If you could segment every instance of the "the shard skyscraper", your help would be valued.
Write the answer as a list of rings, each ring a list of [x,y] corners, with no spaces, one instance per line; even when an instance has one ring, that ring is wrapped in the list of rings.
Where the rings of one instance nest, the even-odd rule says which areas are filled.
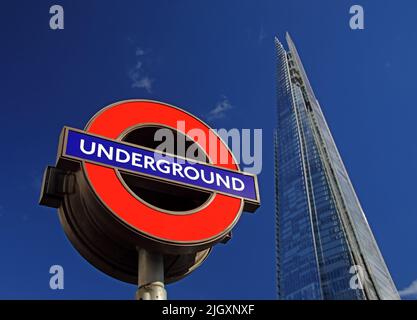
[[[278,299],[399,299],[398,293],[362,209],[317,100],[314,94],[294,44],[287,33],[288,52],[276,37],[275,41],[277,60],[277,104],[278,122],[275,140],[276,166],[276,211],[277,243],[277,280]]]

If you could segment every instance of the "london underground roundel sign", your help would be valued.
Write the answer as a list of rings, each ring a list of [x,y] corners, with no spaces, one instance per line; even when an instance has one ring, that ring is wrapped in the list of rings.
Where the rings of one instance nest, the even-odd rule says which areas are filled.
[[[136,248],[141,247],[163,253],[166,260],[177,261],[175,269],[166,271],[172,281],[183,276],[204,260],[213,244],[229,239],[231,231],[243,211],[254,211],[259,205],[259,195],[256,176],[242,172],[228,147],[208,125],[189,113],[168,104],[146,100],[128,100],[115,103],[99,111],[88,123],[84,131],[64,126],[61,134],[56,167],[48,167],[45,173],[40,204],[59,208],[61,221],[68,236],[75,246],[90,262],[111,275],[126,281],[136,282],[136,272],[133,262]],[[157,141],[156,137],[162,133],[172,134],[172,141]],[[190,148],[199,151],[200,157],[192,159],[184,151]],[[161,151],[158,147],[163,142],[173,147],[171,152]],[[193,134],[197,132],[208,139],[211,143],[202,143]]]

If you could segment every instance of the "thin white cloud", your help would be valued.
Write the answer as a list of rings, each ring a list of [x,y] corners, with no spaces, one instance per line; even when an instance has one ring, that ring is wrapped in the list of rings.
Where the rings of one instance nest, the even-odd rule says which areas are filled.
[[[207,120],[211,120],[223,118],[226,116],[226,112],[229,110],[233,108],[227,97],[223,96],[221,100],[220,101],[216,103],[215,107],[209,112],[207,118],[209,119]]]
[[[143,64],[141,61],[137,61],[136,65],[134,69],[135,70],[137,71],[141,69]]]
[[[143,89],[150,93],[152,92],[152,87],[154,80],[149,77],[146,73],[144,69],[144,63],[142,59],[146,54],[145,50],[139,47],[137,47],[134,54],[138,57],[136,61],[134,66],[128,71],[128,76],[131,81],[131,87],[138,89]]]
[[[417,280],[416,280],[411,283],[412,284],[402,290],[399,291],[399,293],[401,297],[412,296],[416,298],[417,298]]]
[[[150,79],[150,78],[146,76],[137,80],[132,83],[132,88],[135,88],[144,89],[149,93],[153,92],[152,91],[152,84],[154,80]]]
[[[141,49],[143,48],[138,47],[137,49],[136,47],[136,53],[135,51],[136,56],[141,56],[145,55],[145,50]]]

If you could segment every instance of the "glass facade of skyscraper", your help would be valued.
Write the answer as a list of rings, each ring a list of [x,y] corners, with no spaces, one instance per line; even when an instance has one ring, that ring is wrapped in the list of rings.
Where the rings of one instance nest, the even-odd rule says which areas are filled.
[[[332,137],[318,102],[313,92],[294,44],[287,33],[288,52],[277,38],[275,41],[277,60],[277,104],[278,122],[275,140],[276,168],[276,206],[278,299],[399,299],[398,293],[366,219]]]

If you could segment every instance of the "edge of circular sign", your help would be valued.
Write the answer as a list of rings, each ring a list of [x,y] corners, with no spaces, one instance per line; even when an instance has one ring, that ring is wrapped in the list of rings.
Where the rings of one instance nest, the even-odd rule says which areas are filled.
[[[106,209],[112,213],[112,217],[134,231],[151,240],[170,245],[189,246],[197,246],[199,247],[209,243],[215,242],[220,240],[233,229],[242,215],[244,204],[244,199],[236,197],[240,200],[240,205],[235,217],[228,227],[221,232],[211,237],[202,239],[198,241],[189,241],[173,240],[160,237],[157,237],[137,228],[126,221],[113,212],[101,198],[97,193],[88,176],[86,173],[85,165],[85,161],[81,161],[82,170],[88,184],[92,189],[94,194]],[[104,107],[94,114],[87,123],[84,130],[88,130],[93,120],[106,110],[118,105],[131,102],[149,102],[164,105],[178,110],[187,114],[211,129],[211,127],[205,122],[189,112],[176,106],[161,101],[146,99],[129,99],[125,100],[121,100]],[[218,134],[214,132],[218,139],[222,142],[234,161],[238,171],[241,171],[238,162],[228,146]],[[212,199],[218,194],[214,191]],[[117,172],[117,169],[113,170]]]

